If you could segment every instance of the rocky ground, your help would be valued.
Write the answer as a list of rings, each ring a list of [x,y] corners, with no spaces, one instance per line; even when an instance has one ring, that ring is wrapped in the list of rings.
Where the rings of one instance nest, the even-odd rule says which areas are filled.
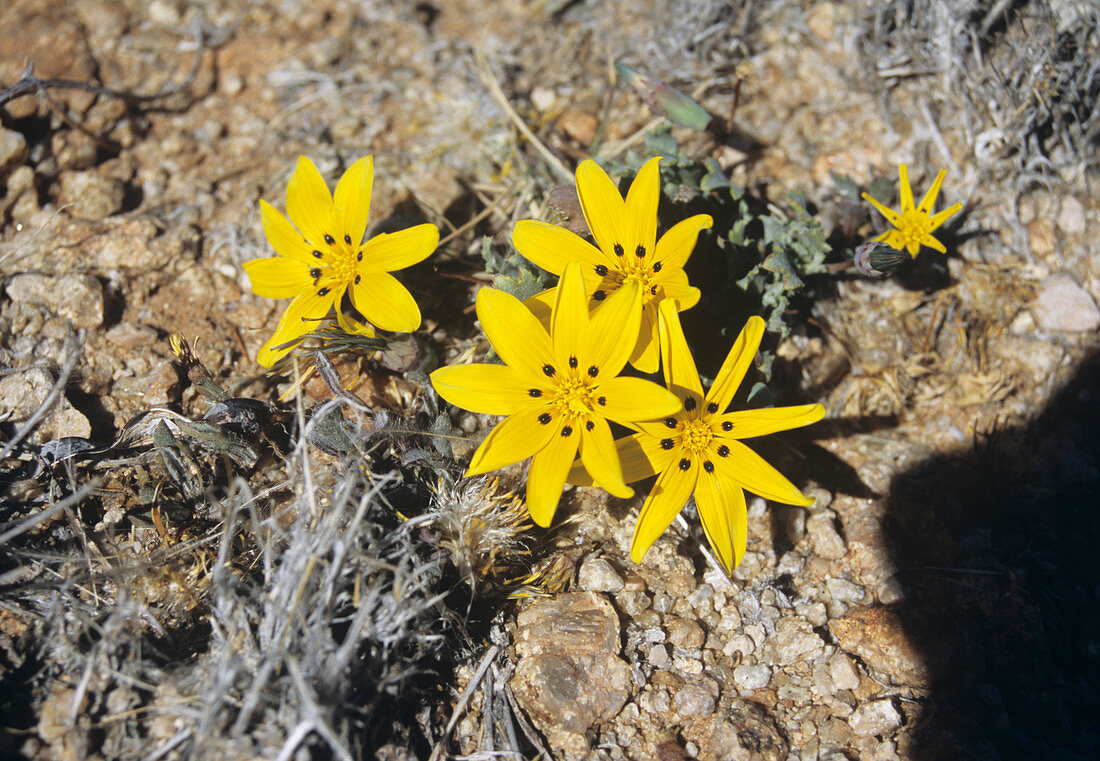
[[[1097,168],[1100,20],[1090,2],[720,2],[712,0],[187,3],[11,0],[0,13],[0,85],[18,83],[29,62],[39,83],[8,94],[0,114],[0,419],[9,442],[59,387],[27,441],[7,448],[0,532],[0,756],[42,759],[124,758],[523,757],[638,759],[1081,759],[1095,755],[1100,674],[1097,488],[1100,211]],[[496,485],[446,488],[491,422],[453,409],[440,417],[422,374],[481,345],[470,305],[485,276],[484,240],[504,246],[515,219],[552,217],[546,199],[582,157],[619,158],[660,122],[614,73],[619,60],[681,89],[738,129],[724,142],[676,129],[685,151],[719,161],[732,181],[775,203],[801,189],[834,244],[831,272],[811,278],[789,311],[791,335],[778,345],[770,388],[779,403],[824,402],[827,420],[759,448],[817,502],[809,509],[750,502],[748,553],[730,580],[706,563],[696,520],[670,528],[638,566],[628,559],[638,502],[576,488],[558,511],[568,520],[548,535],[513,530],[500,560],[452,546],[443,511],[510,503]],[[310,156],[330,181],[363,153],[376,156],[372,219],[388,230],[430,220],[445,240],[433,258],[402,274],[425,316],[416,359],[378,363],[337,357],[335,372],[372,409],[344,408],[368,430],[360,447],[316,446],[324,415],[302,433],[294,422],[335,393],[316,375],[287,403],[292,375],[265,376],[254,360],[283,306],[252,294],[240,264],[268,253],[257,208],[261,198],[279,207],[298,155]],[[943,166],[949,170],[938,209],[961,199],[965,210],[937,233],[949,255],[929,251],[887,280],[868,280],[843,267],[853,245],[881,229],[865,207],[845,201],[837,174],[864,190],[906,162],[918,194]],[[263,402],[264,432],[196,424],[212,404],[166,340],[178,331],[229,395]],[[508,600],[493,576],[520,569],[527,557],[553,594]],[[76,436],[93,453],[78,461],[41,444]],[[95,83],[114,92],[73,89],[48,79]],[[168,422],[198,455],[162,437]],[[401,522],[431,502],[431,523]],[[449,445],[420,435],[434,425]]]

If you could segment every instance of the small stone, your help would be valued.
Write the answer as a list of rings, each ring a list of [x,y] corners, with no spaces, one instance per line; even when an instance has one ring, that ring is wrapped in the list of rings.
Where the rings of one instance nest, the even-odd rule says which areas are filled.
[[[644,591],[624,589],[615,599],[620,609],[628,616],[635,618],[650,607],[651,602],[649,597]]]
[[[806,19],[806,24],[811,33],[820,41],[825,42],[832,38],[834,31],[834,19],[836,10],[833,4],[828,1],[817,5],[811,10]]]
[[[615,593],[621,591],[624,587],[624,582],[622,577],[607,559],[601,557],[589,556],[582,564],[578,576],[581,588],[585,590],[596,592],[608,592]]]
[[[63,172],[60,177],[57,199],[58,204],[66,207],[71,216],[88,220],[97,220],[106,218],[121,210],[125,195],[125,186],[119,179],[104,176],[95,170]]]
[[[676,710],[682,717],[693,716],[708,716],[714,713],[716,706],[716,689],[709,689],[705,684],[688,683],[675,694],[672,702]]]
[[[1067,196],[1062,199],[1061,209],[1057,221],[1059,228],[1067,234],[1079,234],[1085,232],[1086,226],[1085,208],[1074,196]]]
[[[596,652],[619,652],[619,619],[609,602],[600,595],[590,592],[583,592],[537,601],[518,615],[515,647],[519,658],[545,653],[578,655]]]
[[[808,622],[797,617],[792,616],[780,619],[776,627],[776,636],[768,642],[769,648],[774,648],[774,658],[776,663],[782,665],[792,664],[802,660],[811,660],[824,650],[824,642]]]
[[[830,621],[828,625],[830,632],[842,649],[859,656],[866,665],[890,678],[893,682],[918,687],[928,687],[931,680],[931,670],[921,652],[911,639],[901,619],[895,612],[883,607],[854,609],[844,616]]]
[[[103,321],[104,300],[102,288],[98,280],[89,275],[63,275],[59,277],[27,273],[13,276],[5,290],[12,301],[44,305],[58,315],[72,321],[74,327],[89,329],[98,327]]]
[[[581,145],[586,146],[591,144],[595,137],[599,124],[598,118],[589,113],[571,108],[562,114],[557,123],[558,127],[569,137]]]
[[[664,668],[669,664],[670,660],[668,649],[666,645],[658,643],[651,646],[648,657],[649,664],[655,668],[660,669]]]
[[[21,132],[0,128],[0,182],[4,181],[12,171],[26,160],[28,154],[28,150],[25,138]]]
[[[833,684],[837,690],[854,690],[858,688],[860,683],[860,676],[854,661],[845,653],[837,652],[828,660],[829,671]]]
[[[830,510],[822,510],[809,517],[806,522],[806,528],[815,553],[820,557],[831,560],[843,557],[847,552],[847,547],[844,540],[837,531],[834,524],[836,514]]]
[[[864,596],[864,592],[863,588],[856,584],[845,579],[829,577],[826,581],[826,588],[830,597],[834,600],[850,604],[858,603],[862,601]]]
[[[750,691],[766,687],[771,679],[771,670],[768,666],[761,664],[749,665],[745,664],[736,667],[733,672],[734,683],[740,691]]]
[[[1076,283],[1072,276],[1064,273],[1056,273],[1046,278],[1040,286],[1031,309],[1037,325],[1042,330],[1068,332],[1084,332],[1096,330],[1100,325],[1100,311],[1090,295]]]
[[[855,735],[866,737],[885,735],[891,733],[901,725],[901,716],[893,703],[892,699],[881,699],[862,704],[855,709],[847,721]]]
[[[670,617],[666,623],[666,628],[669,642],[675,646],[687,649],[694,649],[702,647],[705,637],[704,633],[701,627],[693,621],[677,617]]]
[[[552,108],[558,98],[552,89],[542,86],[538,86],[532,90],[530,96],[531,102],[535,109],[541,112],[545,112]]]
[[[1026,226],[1029,250],[1032,254],[1040,258],[1044,258],[1055,252],[1057,244],[1055,223],[1046,217],[1038,217]]]
[[[0,377],[0,418],[18,430],[21,423],[31,416],[48,396],[54,384],[54,378],[41,367],[32,367],[24,371]],[[88,419],[73,407],[62,393],[31,436],[30,441],[34,443],[44,443],[58,438],[71,437],[88,438],[92,432]]]

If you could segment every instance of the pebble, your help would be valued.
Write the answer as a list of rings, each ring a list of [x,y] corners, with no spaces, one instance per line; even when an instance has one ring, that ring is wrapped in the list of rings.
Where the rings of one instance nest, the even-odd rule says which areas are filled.
[[[581,588],[588,591],[617,593],[624,588],[624,581],[622,577],[607,559],[590,555],[582,564],[578,576]]]
[[[831,577],[827,579],[825,584],[828,593],[832,599],[842,602],[852,604],[862,602],[864,595],[864,591],[862,587],[852,582],[845,579]]]
[[[569,109],[558,118],[557,126],[569,137],[581,145],[586,146],[591,144],[595,137],[599,124],[598,118],[589,113],[574,109]]]
[[[17,431],[20,423],[30,417],[47,397],[55,382],[53,377],[42,367],[32,367],[22,372],[18,372],[0,377],[0,419],[7,420],[10,426],[13,422]],[[34,443],[44,443],[58,438],[71,437],[88,438],[91,434],[91,427],[87,418],[72,406],[63,393],[28,440]]]
[[[892,699],[880,699],[861,704],[856,708],[848,719],[848,724],[856,735],[866,737],[884,735],[891,733],[901,725],[901,716],[893,703]]]
[[[13,170],[24,162],[28,154],[27,144],[23,134],[17,131],[0,128],[0,182],[6,179]]]
[[[630,667],[618,656],[620,636],[619,619],[610,603],[600,595],[582,591],[536,602],[518,615],[515,648],[519,658],[512,684],[517,700],[553,746],[563,747],[575,743],[575,735],[581,735],[598,722],[607,720],[616,715],[630,696],[632,684]]]
[[[1066,196],[1062,199],[1061,208],[1057,219],[1058,227],[1067,234],[1079,234],[1085,232],[1086,226],[1085,208],[1074,196]]]
[[[854,690],[858,688],[860,683],[860,676],[855,663],[851,657],[839,651],[829,658],[828,664],[830,677],[836,690]]]
[[[778,620],[775,637],[769,641],[769,645],[774,648],[774,658],[776,663],[782,665],[792,664],[802,660],[811,660],[824,650],[825,644],[821,637],[815,633],[810,623],[798,617],[790,616]]]
[[[88,220],[99,220],[110,216],[121,210],[125,196],[125,185],[116,178],[106,177],[94,170],[63,172],[60,177],[57,198],[58,204],[67,207],[70,216]]]
[[[769,684],[771,677],[771,669],[767,666],[762,664],[746,665],[736,666],[733,672],[734,683],[741,691],[749,691],[764,688]]]
[[[1091,296],[1069,275],[1064,273],[1056,273],[1046,278],[1041,284],[1034,301],[1031,311],[1037,325],[1041,330],[1065,332],[1084,332],[1096,330],[1100,325],[1100,312]]]
[[[650,647],[648,655],[648,663],[655,668],[660,669],[665,668],[670,662],[670,658],[667,646],[663,644],[655,644]]]
[[[1040,258],[1044,258],[1056,251],[1057,241],[1055,223],[1046,217],[1039,217],[1026,225],[1029,249],[1032,254]]]
[[[696,622],[678,617],[670,617],[666,623],[666,628],[669,642],[675,646],[687,649],[696,649],[702,647],[705,637],[703,630]]]
[[[691,716],[708,716],[714,713],[716,707],[717,685],[710,689],[708,684],[688,683],[675,694],[672,702],[676,710],[682,717]]]
[[[97,279],[89,275],[63,275],[58,277],[38,274],[25,273],[14,276],[5,289],[11,301],[44,305],[61,317],[69,319],[76,328],[92,329],[101,325],[104,317],[104,299],[102,287]]]
[[[834,522],[836,515],[833,511],[825,509],[817,512],[806,520],[806,529],[815,553],[820,557],[832,560],[842,558],[847,552],[847,547],[845,541],[836,530]]]
[[[920,651],[911,640],[900,617],[890,609],[883,607],[871,607],[852,610],[844,616],[830,621],[827,628],[843,650],[856,655],[869,667],[887,676],[891,681],[916,687],[928,687],[931,679],[930,669]]]

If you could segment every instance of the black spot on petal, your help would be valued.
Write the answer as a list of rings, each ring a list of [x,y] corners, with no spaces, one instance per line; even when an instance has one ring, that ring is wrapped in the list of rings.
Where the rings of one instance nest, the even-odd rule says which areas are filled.
[[[354,282],[356,285],[360,284],[361,280],[361,276],[357,274],[354,279]]]
[[[549,364],[545,364],[542,368],[544,374],[548,377],[552,377],[556,374],[556,370],[553,366]]]
[[[617,242],[614,246],[614,252],[616,256],[623,256],[625,252],[623,246]]]
[[[714,464],[710,461],[704,461],[703,465],[703,469],[708,473],[713,473],[715,469]]]
[[[664,423],[667,427],[671,429],[675,429],[677,424],[677,420],[673,417],[665,418]]]
[[[528,391],[529,396],[533,398],[538,398],[542,396],[542,391],[537,388],[533,388]]]
[[[568,437],[572,435],[573,431],[572,427],[568,426],[564,426],[561,431],[561,437]]]
[[[352,241],[351,240],[350,235],[346,234],[344,236],[344,242],[349,245],[351,245]]]
[[[607,295],[605,291],[602,290],[598,290],[593,293],[593,299],[597,301],[603,301]]]
[[[690,461],[686,458],[679,460],[678,465],[679,469],[685,471],[690,468]]]
[[[727,432],[731,431],[733,427],[732,422],[728,421],[724,421],[721,425],[722,429]]]
[[[586,422],[585,426],[586,430],[590,432],[591,431],[595,428],[595,423],[591,420]]]
[[[600,396],[597,400],[597,404],[600,406],[605,406],[607,402],[606,397],[604,396]]]
[[[693,411],[696,407],[696,399],[692,396],[688,396],[684,401],[683,406],[686,411]]]
[[[645,256],[646,250],[644,246],[639,244],[636,248],[635,255],[640,258]]]
[[[322,297],[328,294],[332,290],[328,287],[322,287],[317,291],[317,295]]]
[[[660,262],[655,262],[652,267],[652,271],[655,273],[659,273],[661,271],[662,267],[662,263]]]
[[[588,375],[593,378],[597,377],[598,373],[598,369],[595,365],[591,365],[587,370]]]
[[[717,451],[718,455],[724,458],[728,456],[730,451],[728,446],[723,444],[718,447]]]
[[[596,274],[601,277],[605,277],[608,273],[608,269],[605,265],[599,264],[601,265],[596,265],[595,270]]]
[[[578,368],[578,360],[575,356],[571,356],[568,361],[569,367],[573,369]]]
[[[544,425],[549,424],[551,420],[551,416],[547,413],[543,412],[538,417],[538,422]]]
[[[674,443],[672,439],[667,438],[660,441],[660,445],[663,450],[669,450],[674,447]]]
[[[363,260],[363,253],[364,252],[360,251],[357,254],[357,261],[360,262]]]
[[[313,250],[312,253],[313,257],[320,259],[322,259],[324,255],[323,254],[320,250]]]
[[[329,245],[333,245],[335,243],[335,239],[332,235],[325,233],[324,238],[325,242]]]
[[[718,411],[718,405],[713,402],[707,404],[707,411],[712,414]]]

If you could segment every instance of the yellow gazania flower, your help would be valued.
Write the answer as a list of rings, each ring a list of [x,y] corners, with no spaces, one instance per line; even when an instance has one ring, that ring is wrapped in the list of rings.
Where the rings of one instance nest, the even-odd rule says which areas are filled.
[[[308,333],[335,305],[338,322],[346,331],[373,334],[373,328],[350,321],[340,308],[343,295],[348,291],[353,307],[375,326],[388,331],[409,332],[418,329],[422,318],[414,298],[389,272],[410,266],[428,257],[438,244],[439,232],[433,224],[422,224],[394,233],[382,233],[363,243],[369,211],[373,176],[373,159],[369,155],[354,162],[340,178],[333,197],[313,162],[302,155],[286,189],[289,220],[263,200],[260,205],[266,237],[279,256],[250,260],[243,265],[257,295],[273,299],[294,297],[273,334],[257,355],[259,364],[269,367],[288,352],[293,346],[280,347]]]
[[[821,419],[826,411],[821,404],[725,412],[760,346],[765,324],[760,317],[751,317],[727,356],[706,396],[675,310],[662,305],[659,313],[665,383],[683,402],[682,411],[661,421],[634,425],[638,432],[616,442],[627,483],[658,473],[659,477],[641,509],[632,541],[631,558],[639,563],[651,545],[667,528],[692,494],[708,541],[728,573],[740,563],[746,549],[747,521],[745,490],[777,502],[802,506],[813,504],[794,485],[740,440],[807,425]]]
[[[900,214],[888,208],[865,192],[861,196],[871,204],[897,229],[888,231],[874,238],[898,250],[907,250],[913,259],[918,255],[921,245],[926,245],[942,253],[946,253],[946,247],[930,234],[963,207],[960,201],[932,216],[931,211],[946,173],[945,169],[940,170],[931,187],[924,196],[918,206],[914,207],[912,191],[908,179],[907,166],[902,163],[899,167],[900,182],[899,189],[901,204]]]
[[[627,422],[655,419],[679,410],[680,400],[657,384],[638,378],[617,376],[626,363],[632,345],[621,340],[623,335],[634,335],[640,322],[639,287],[633,283],[624,288],[624,296],[590,315],[580,263],[567,265],[555,295],[549,335],[529,309],[508,293],[484,287],[477,295],[477,314],[484,332],[505,365],[475,364],[444,367],[433,372],[430,379],[439,395],[456,406],[484,414],[509,415],[491,431],[473,456],[466,477],[481,474],[533,457],[527,479],[527,504],[533,519],[539,526],[549,526],[578,449],[583,468],[591,480],[619,498],[634,494],[624,481],[608,420]]]
[[[678,222],[657,241],[657,214],[660,195],[659,156],[646,162],[635,178],[624,200],[608,175],[592,160],[583,161],[576,170],[577,189],[583,212],[596,246],[565,228],[534,220],[524,220],[517,223],[513,234],[513,245],[526,258],[547,271],[560,275],[570,261],[581,261],[587,292],[591,294],[593,307],[614,301],[628,283],[637,283],[643,295],[643,313],[638,337],[631,350],[630,363],[643,372],[657,372],[658,366],[657,305],[666,299],[672,300],[680,312],[695,305],[700,297],[699,289],[690,286],[683,268],[691,254],[700,231],[710,227],[713,221],[709,215],[700,214]],[[551,290],[537,295],[527,302],[537,311],[539,301],[545,306],[553,298]]]

